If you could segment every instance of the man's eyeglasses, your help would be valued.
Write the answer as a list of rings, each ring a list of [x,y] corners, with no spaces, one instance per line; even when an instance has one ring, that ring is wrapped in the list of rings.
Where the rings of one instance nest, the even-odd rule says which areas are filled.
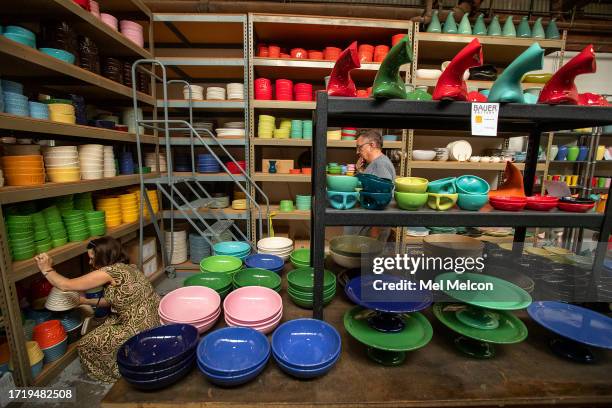
[[[363,146],[370,145],[373,143],[371,142],[367,142],[356,146],[356,150],[359,152]]]

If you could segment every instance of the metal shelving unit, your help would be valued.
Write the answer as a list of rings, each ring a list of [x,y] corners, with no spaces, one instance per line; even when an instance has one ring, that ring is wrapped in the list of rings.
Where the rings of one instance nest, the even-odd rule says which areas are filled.
[[[521,251],[525,238],[526,227],[548,226],[583,227],[600,230],[600,243],[595,260],[594,277],[596,281],[600,276],[606,244],[612,228],[612,209],[609,198],[606,214],[590,213],[580,214],[555,211],[549,213],[526,211],[515,213],[496,211],[488,207],[478,212],[455,210],[442,212],[427,210],[413,212],[400,210],[392,206],[382,211],[372,211],[357,209],[344,211],[327,208],[325,190],[326,136],[327,127],[352,123],[356,126],[363,126],[383,120],[396,128],[409,126],[415,129],[451,129],[467,131],[470,127],[470,102],[455,102],[446,104],[397,100],[390,100],[382,103],[354,98],[336,98],[320,92],[317,101],[317,120],[313,151],[314,205],[313,209],[311,262],[315,269],[314,286],[314,318],[323,318],[323,282],[325,227],[331,225],[426,226],[511,226],[516,228],[513,251]],[[531,195],[533,191],[540,137],[542,132],[612,124],[612,117],[608,108],[595,107],[507,104],[500,107],[498,128],[503,131],[529,131],[529,144],[524,174],[525,191]]]

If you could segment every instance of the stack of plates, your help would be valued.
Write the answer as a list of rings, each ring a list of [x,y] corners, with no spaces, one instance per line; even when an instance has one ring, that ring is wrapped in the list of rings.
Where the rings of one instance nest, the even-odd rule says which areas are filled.
[[[190,258],[191,262],[195,264],[199,264],[203,258],[205,258],[211,255],[211,247],[206,238],[192,232],[189,236],[189,248]]]
[[[301,248],[293,251],[290,256],[290,260],[292,264],[295,268],[307,267],[310,266],[310,249],[305,248]]]
[[[105,178],[112,177],[116,176],[117,172],[115,158],[113,148],[112,146],[104,146],[103,161],[103,175]]]
[[[23,84],[17,82],[4,79],[0,79],[0,86],[4,92],[10,92],[22,95],[24,90],[23,88]]]
[[[127,175],[134,174],[135,167],[133,157],[130,151],[121,151],[119,158],[119,166],[120,174]]]
[[[303,120],[302,123],[302,138],[305,139],[312,139],[313,133],[313,121],[311,120]]]
[[[312,267],[302,267],[289,272],[287,276],[288,288],[288,294],[292,301],[298,306],[306,308],[312,308],[314,297],[313,291],[314,283],[314,272]],[[324,273],[323,292],[323,301],[326,306],[332,300],[336,292],[336,276],[331,272],[325,269]]]
[[[185,100],[189,100],[191,95],[191,100],[202,100],[204,99],[203,95],[204,89],[202,86],[196,85],[185,85],[183,88],[183,95]],[[190,94],[190,90],[191,88],[191,92]]]
[[[293,249],[293,242],[291,239],[283,237],[269,237],[258,240],[257,245],[258,253],[263,254],[270,254],[280,256],[285,262],[289,257]]]
[[[33,330],[33,340],[37,342],[44,355],[44,363],[47,364],[57,360],[60,358],[66,353],[68,340],[67,335],[59,320],[49,320],[35,326]],[[77,295],[77,302],[78,300],[78,293]]]
[[[219,87],[208,87],[206,93],[206,99],[209,100],[225,100],[226,98],[226,92],[225,88]],[[242,92],[241,94],[241,99],[242,97]]]
[[[468,141],[464,140],[458,140],[450,143],[445,147],[449,150],[450,160],[455,161],[468,161],[472,154],[472,146]]]
[[[342,132],[342,130],[340,129],[334,129],[332,130],[327,130],[327,140],[341,140]]]
[[[104,211],[105,213],[106,226],[110,228],[118,226],[122,224],[121,206],[119,197],[113,196],[107,197],[102,197],[96,200],[96,209],[99,211]]]
[[[34,241],[34,228],[32,216],[26,215],[9,215],[6,216],[6,221],[5,221],[8,233],[8,239],[13,261],[18,261],[32,258],[36,253],[36,249]]]
[[[266,269],[256,268],[246,268],[248,269],[243,269],[235,273],[233,277],[233,288],[236,289],[249,286],[259,286],[268,288],[280,293],[281,288],[281,279],[280,275],[272,271]]]
[[[74,209],[84,210],[89,211],[93,211],[94,209],[92,198],[92,192],[85,192],[83,193],[78,193],[73,196],[73,203]]]
[[[224,315],[225,322],[229,326],[235,326],[252,328],[264,334],[272,332],[278,325],[282,319],[283,311],[283,305],[281,296],[275,290],[259,286],[246,286],[234,290],[226,297],[223,303]]]
[[[45,104],[37,102],[30,101],[29,104],[29,112],[31,117],[37,119],[49,120],[49,113],[48,106]]]
[[[14,41],[35,49],[37,48],[36,43],[36,37],[34,33],[22,27],[18,26],[5,26],[3,35],[6,37]]]
[[[244,99],[244,87],[242,83],[228,83],[226,87],[227,89],[227,95],[229,100],[240,100]]]
[[[165,234],[165,239],[166,251],[172,250],[170,262],[172,264],[178,264],[186,262],[188,258],[187,231],[183,230],[171,232],[166,230]]]
[[[58,247],[63,245],[68,242],[67,232],[64,224],[62,220],[60,212],[56,206],[52,206],[42,210],[49,233],[53,248]]]
[[[224,241],[216,243],[213,247],[214,255],[226,255],[235,257],[243,260],[249,255],[251,251],[251,247],[248,242],[240,241]]]
[[[104,23],[113,29],[113,30],[118,31],[118,19],[113,16],[107,13],[102,13],[101,12],[100,17],[103,23]]]
[[[268,115],[259,115],[258,132],[257,137],[262,138],[267,138],[265,139],[273,138],[275,127],[275,117]]]
[[[245,135],[245,129],[229,128],[219,128],[215,129],[216,136],[220,138],[243,138]]]
[[[302,138],[302,121],[300,120],[292,120],[291,123],[291,130],[290,135],[292,139],[298,139]]]
[[[155,152],[150,152],[145,154],[145,166],[150,167],[153,172],[167,172],[167,163],[166,156],[165,152],[161,152],[156,156]],[[159,160],[159,171],[157,165],[157,157]]]
[[[81,178],[84,180],[94,180],[103,178],[104,172],[104,146],[97,144],[88,144],[79,146],[79,157],[81,173]]]
[[[311,196],[309,195],[296,195],[296,206],[297,210],[306,211],[310,211],[311,209]]]
[[[203,286],[186,286],[172,291],[163,297],[160,302],[158,310],[161,322],[165,324],[183,323],[195,326],[200,335],[214,326],[221,314],[221,299],[218,293],[213,289]]]
[[[138,201],[136,193],[127,193],[119,196],[119,200],[121,208],[121,217],[123,223],[132,223],[137,221],[139,217],[139,212]]]
[[[219,273],[228,275],[233,276],[233,274],[242,268],[242,260],[238,258],[232,256],[222,255],[216,255],[207,257],[201,260],[200,264],[200,268],[201,272]]]
[[[106,231],[106,224],[105,215],[104,211],[85,211],[85,217],[90,236],[101,236],[105,235]]]
[[[281,119],[279,128],[275,129],[274,130],[274,138],[284,139],[288,139],[290,134],[291,126],[291,120],[287,119]]]
[[[157,190],[146,190],[146,193],[149,199],[149,203],[150,203],[153,211],[157,214],[159,211],[159,203],[157,195]],[[134,187],[131,191],[136,195],[137,201],[137,206],[140,210],[141,200],[140,187]],[[146,204],[143,204],[143,216],[146,218],[150,216],[148,208]]]
[[[233,289],[232,282],[232,276],[218,273],[197,273],[184,280],[183,286],[202,286],[207,287],[216,291],[223,300]]]
[[[199,133],[201,137],[206,137],[208,136],[206,132],[203,130],[207,130],[212,132],[214,127],[214,123],[212,122],[204,121],[202,122],[194,122],[192,125],[195,130]],[[192,130],[188,129],[183,132],[185,136],[189,136],[191,131]],[[225,126],[228,127],[230,126]]]
[[[55,287],[53,287],[47,298],[45,305],[45,308],[52,311],[60,312],[64,311],[71,310],[78,306],[80,297],[78,292],[72,291],[63,291]]]
[[[77,149],[77,146],[60,146],[58,147],[46,147],[43,152],[45,165],[48,177],[51,182],[72,182],[81,180],[79,156]]]
[[[34,230],[34,238],[36,250],[37,254],[43,253],[48,251],[53,247],[51,239],[50,234],[47,227],[45,218],[42,212],[38,212],[33,214],[32,215],[33,224]]]
[[[128,132],[136,134],[136,123],[137,119],[139,120],[143,120],[143,113],[142,108],[137,108],[137,116],[133,108],[125,108],[122,113],[122,123],[128,126]],[[145,130],[143,126],[139,126],[138,129],[140,135],[143,135]]]
[[[210,154],[198,154],[197,171],[200,173],[216,173],[220,172],[220,166],[216,159]]]
[[[60,213],[74,209],[74,195],[67,195],[65,196],[60,196],[55,198],[54,202],[58,209],[59,209]]]
[[[89,231],[83,210],[70,210],[62,213],[63,221],[67,229],[69,242],[73,242],[82,241],[86,239],[90,236]]]
[[[21,186],[40,185],[45,183],[45,175],[42,155],[28,155],[26,156],[2,156],[2,163],[3,173],[6,180],[6,184],[10,186]]]
[[[275,255],[263,254],[254,254],[247,257],[244,261],[247,268],[257,268],[266,269],[274,272],[278,274],[281,274],[284,267],[284,260],[280,257]]]
[[[239,129],[244,129],[245,127],[245,122],[241,121],[233,121],[231,122],[227,122],[224,124],[224,128]]]
[[[71,104],[71,101],[65,101],[70,103],[49,103],[48,106],[49,112],[49,116],[50,120],[65,123],[72,124],[76,124],[76,116],[74,106]]]
[[[233,210],[246,210],[247,206],[246,201],[246,199],[237,199],[233,200],[231,205]]]
[[[131,41],[140,47],[144,46],[143,26],[135,22],[127,20],[122,20],[120,23],[120,29],[122,34]]]
[[[52,57],[60,60],[65,62],[69,64],[75,64],[76,59],[75,55],[69,52],[62,49],[52,48],[46,48],[42,47],[44,48],[39,48],[39,51]]]
[[[229,196],[225,195],[219,195],[215,194],[215,196],[211,199],[209,204],[209,208],[216,209],[221,209],[229,207],[230,203],[230,201]]]
[[[17,116],[30,116],[28,98],[23,95],[7,91],[3,91],[4,111],[9,114]]]

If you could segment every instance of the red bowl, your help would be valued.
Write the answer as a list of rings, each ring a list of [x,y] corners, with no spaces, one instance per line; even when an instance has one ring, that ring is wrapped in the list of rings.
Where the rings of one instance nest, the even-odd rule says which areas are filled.
[[[269,57],[272,58],[279,58],[280,56],[280,47],[273,45],[269,45],[268,48]]]
[[[357,97],[360,98],[367,98],[369,95],[367,91],[368,90],[357,90]]]
[[[308,53],[308,58],[311,59],[318,60],[322,60],[323,58],[323,52],[314,50],[309,50]]]
[[[53,287],[53,285],[46,280],[48,279],[41,279],[43,278],[37,280],[30,285],[29,296],[30,301],[35,299],[44,298],[48,296],[50,292]]]
[[[557,206],[558,202],[558,197],[536,195],[536,196],[527,197],[527,203],[525,207],[526,209],[540,211],[549,211]]]
[[[558,202],[557,207],[559,210],[569,212],[574,212],[583,213],[588,211],[592,209],[595,205],[595,203],[584,204],[580,203],[579,203]]]
[[[292,58],[301,59],[306,59],[308,56],[308,54],[306,50],[301,48],[293,48],[295,49],[291,49],[290,54]]]
[[[305,167],[301,169],[302,174],[312,174],[312,169],[309,167]]]
[[[291,169],[289,170],[290,174],[300,174],[302,173],[301,169]]]
[[[41,348],[46,348],[51,347],[56,344],[62,341],[66,337],[66,333],[60,321],[58,320],[51,320],[43,322],[37,325],[33,328],[32,339],[38,343]]]
[[[524,209],[527,203],[527,197],[490,197],[489,201],[492,207],[498,210],[509,211],[520,211]]]

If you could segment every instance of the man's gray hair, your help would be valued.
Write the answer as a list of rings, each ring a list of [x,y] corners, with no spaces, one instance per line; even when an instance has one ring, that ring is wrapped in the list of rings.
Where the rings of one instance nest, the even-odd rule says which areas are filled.
[[[382,149],[383,145],[383,140],[381,134],[377,131],[373,129],[370,129],[360,134],[359,137],[362,137],[366,139],[370,142],[374,144],[374,146]]]

